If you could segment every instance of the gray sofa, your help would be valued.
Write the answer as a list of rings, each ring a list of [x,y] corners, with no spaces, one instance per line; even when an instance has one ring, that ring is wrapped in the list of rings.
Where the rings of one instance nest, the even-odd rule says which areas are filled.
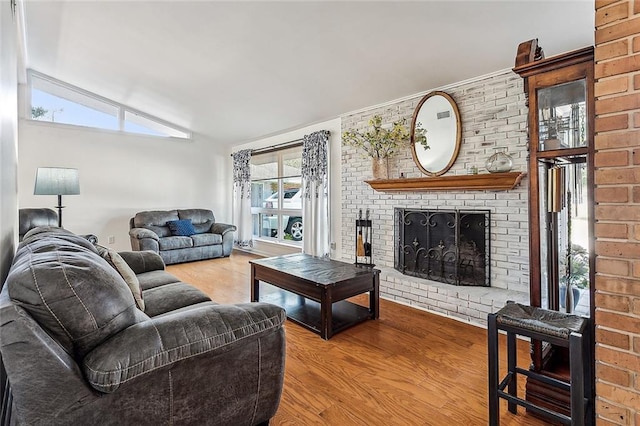
[[[284,311],[279,307],[263,303],[224,305],[214,303],[203,293],[166,272],[161,257],[151,252],[124,252],[120,254],[138,281],[144,300],[144,312],[139,309],[121,270],[109,264],[86,239],[60,228],[36,228],[28,233],[19,247],[0,295],[0,351],[12,392],[11,424],[37,425],[88,424],[98,425],[159,424],[188,425],[244,425],[267,424],[277,410],[282,388],[285,356]]]
[[[54,210],[47,208],[25,208],[23,209],[19,209],[19,241],[23,240],[25,234],[30,230],[37,227],[48,226],[57,226],[58,222],[58,215]]]
[[[172,264],[221,257],[230,256],[233,246],[235,226],[216,222],[212,211],[204,209],[185,209],[183,210],[153,211],[138,212],[130,221],[130,233],[131,246],[134,251],[150,250],[159,254],[166,264]],[[173,235],[168,225],[169,221],[186,220],[191,220],[195,234],[187,236]]]

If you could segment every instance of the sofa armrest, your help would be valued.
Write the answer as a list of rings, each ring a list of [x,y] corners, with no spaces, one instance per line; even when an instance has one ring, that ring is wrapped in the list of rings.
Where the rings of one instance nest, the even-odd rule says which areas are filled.
[[[146,228],[132,228],[129,232],[130,237],[136,238],[139,239],[149,238],[153,239],[157,241],[159,240],[159,236],[154,232]]]
[[[226,233],[235,231],[238,228],[234,225],[227,224],[221,223],[214,223],[211,227],[211,232],[213,233],[220,234],[224,236]]]
[[[158,253],[159,251],[159,237],[156,233],[151,230],[144,228],[132,228],[129,232],[132,250],[136,251],[140,251],[149,250]]]
[[[237,346],[245,344],[281,330],[286,317],[285,311],[280,307],[264,303],[247,303],[234,305],[199,305],[192,308],[154,318],[133,325],[122,331],[96,348],[83,359],[83,370],[92,388],[105,393],[112,393],[125,383],[136,378],[194,357],[212,357],[226,352]]]
[[[146,251],[127,251],[119,252],[120,255],[131,268],[137,276],[139,274],[156,270],[164,270],[165,266],[164,262],[160,255],[152,251],[144,250]]]

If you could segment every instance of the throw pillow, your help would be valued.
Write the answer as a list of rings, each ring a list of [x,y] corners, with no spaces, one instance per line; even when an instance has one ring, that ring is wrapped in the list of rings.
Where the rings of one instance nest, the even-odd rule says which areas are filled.
[[[96,245],[99,254],[117,271],[127,284],[132,293],[138,308],[143,311],[145,310],[145,306],[143,298],[142,291],[139,281],[135,273],[121,256],[114,250],[98,245]]]
[[[186,219],[182,220],[176,220],[168,221],[167,224],[173,236],[190,236],[196,233],[196,231],[192,223],[191,219]]]

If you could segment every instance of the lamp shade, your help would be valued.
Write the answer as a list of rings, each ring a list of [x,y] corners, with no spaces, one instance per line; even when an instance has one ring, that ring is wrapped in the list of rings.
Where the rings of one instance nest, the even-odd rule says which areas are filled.
[[[80,194],[79,183],[78,170],[71,168],[41,167],[37,169],[34,192],[34,195],[75,195]]]

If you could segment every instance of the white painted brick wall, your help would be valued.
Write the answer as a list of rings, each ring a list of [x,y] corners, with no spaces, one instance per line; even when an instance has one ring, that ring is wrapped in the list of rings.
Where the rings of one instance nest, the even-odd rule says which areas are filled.
[[[373,225],[373,251],[374,263],[384,270],[391,269],[394,274],[382,273],[381,295],[399,302],[431,310],[472,322],[485,323],[487,313],[503,305],[508,298],[524,302],[528,301],[528,181],[525,177],[519,187],[509,191],[451,191],[400,193],[375,192],[363,181],[371,179],[371,160],[350,146],[342,146],[342,214],[343,222],[342,259],[355,261],[355,231],[354,224],[359,209],[371,209]],[[464,208],[487,209],[491,211],[491,289],[474,289],[446,285],[403,275],[393,270],[394,258],[394,207],[415,208]],[[462,145],[457,160],[447,174],[466,174],[471,167],[477,167],[480,173],[486,173],[484,162],[495,152],[494,147],[506,146],[513,160],[513,171],[526,171],[527,159],[527,113],[522,79],[509,71],[446,89],[457,103],[462,121]],[[383,123],[391,123],[403,118],[410,124],[413,113],[422,96],[417,96],[398,103],[356,113],[342,117],[342,131],[367,129],[369,118],[377,114],[383,116]],[[407,177],[422,177],[408,147],[389,161],[389,174],[391,178],[399,178],[401,171]],[[469,300],[478,291],[482,292],[485,303]],[[444,288],[451,293],[442,299]]]

